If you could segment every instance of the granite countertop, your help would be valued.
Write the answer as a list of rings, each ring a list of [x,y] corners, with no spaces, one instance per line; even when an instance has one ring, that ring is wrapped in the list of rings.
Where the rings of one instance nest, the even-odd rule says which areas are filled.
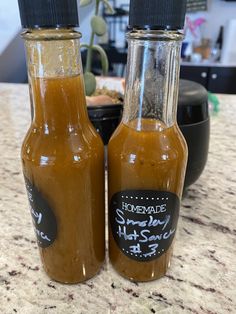
[[[64,285],[51,281],[42,270],[28,207],[21,169],[20,156],[21,143],[30,121],[30,109],[28,93],[28,86],[22,85],[0,84],[0,127],[1,131],[0,146],[0,222],[0,312],[5,314],[12,313],[99,313],[103,314],[110,313],[174,313],[207,314],[236,313],[236,152],[235,144],[236,130],[236,96],[220,95],[220,112],[212,117],[211,128],[211,140],[208,164],[203,174],[196,184],[190,187],[182,203],[179,224],[172,265],[165,277],[157,281],[144,284],[131,283],[114,272],[111,266],[107,261],[100,273],[94,278],[86,283],[75,285]]]

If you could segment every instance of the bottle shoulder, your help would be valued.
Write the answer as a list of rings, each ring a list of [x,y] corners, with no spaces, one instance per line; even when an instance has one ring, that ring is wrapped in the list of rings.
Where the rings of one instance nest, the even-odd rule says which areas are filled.
[[[47,163],[51,164],[59,162],[72,162],[74,163],[89,159],[96,158],[103,156],[103,145],[99,135],[94,130],[89,127],[85,130],[80,130],[76,129],[71,132],[61,134],[56,132],[48,134],[37,128],[32,125],[26,135],[22,145],[21,153],[22,159],[41,164],[43,159]]]
[[[183,158],[183,156],[187,156],[187,145],[183,136],[178,126],[176,125],[165,129],[161,131],[157,130],[155,131],[139,131],[135,129],[125,126],[127,125],[120,124],[118,128],[112,137],[109,143],[108,148],[109,156],[114,155],[121,156],[138,156],[146,159],[156,159],[165,160]]]

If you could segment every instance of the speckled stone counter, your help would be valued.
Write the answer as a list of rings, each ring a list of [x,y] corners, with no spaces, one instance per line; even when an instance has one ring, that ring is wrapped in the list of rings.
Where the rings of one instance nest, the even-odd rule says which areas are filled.
[[[203,174],[197,183],[189,188],[182,204],[177,236],[172,264],[166,276],[160,280],[146,284],[137,284],[127,281],[114,272],[111,266],[107,261],[100,273],[93,279],[83,284],[67,286],[56,283],[52,281],[47,277],[42,269],[35,240],[21,171],[20,156],[20,146],[30,120],[28,89],[27,85],[16,85],[0,84],[0,151],[1,155],[0,164],[0,313],[35,313],[99,313],[103,314],[110,313],[174,313],[207,314],[236,313],[236,144],[236,96],[219,96],[221,103],[220,113],[212,117],[211,130],[211,140],[208,164]]]

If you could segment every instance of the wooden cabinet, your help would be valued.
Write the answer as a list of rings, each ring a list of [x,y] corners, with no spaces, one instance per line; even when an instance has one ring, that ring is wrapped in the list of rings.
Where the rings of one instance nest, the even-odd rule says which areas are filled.
[[[185,79],[191,80],[197,82],[201,84],[209,91],[215,93],[236,94],[236,67],[211,66],[203,66],[181,65],[180,78]]]
[[[181,66],[180,73],[180,77],[183,79],[194,81],[201,84],[202,85],[207,88],[208,80],[208,73],[209,69],[208,67],[200,66]]]
[[[236,67],[234,68],[229,67],[225,68],[221,67],[211,67],[209,73],[208,90],[215,93],[219,93],[236,94]]]

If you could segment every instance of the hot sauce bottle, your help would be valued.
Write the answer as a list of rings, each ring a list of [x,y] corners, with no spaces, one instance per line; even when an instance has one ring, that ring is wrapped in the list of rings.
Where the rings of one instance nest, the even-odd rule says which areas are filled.
[[[90,123],[87,115],[79,43],[81,35],[74,29],[78,24],[77,0],[47,0],[19,0],[22,25],[26,30],[23,34],[26,48],[31,99],[34,110],[32,123],[24,140],[21,154],[24,174],[33,222],[38,242],[42,263],[47,274],[54,280],[65,283],[76,283],[89,279],[97,273],[103,263],[105,254],[105,239],[104,179],[104,151],[102,141]]]
[[[181,30],[184,24],[186,1],[138,0],[131,0],[129,23],[131,31],[127,35],[129,45],[124,113],[121,123],[111,138],[108,149],[109,191],[109,250],[110,260],[116,271],[126,278],[135,281],[150,281],[164,276],[169,266],[177,227],[180,203],[183,188],[187,158],[187,147],[176,121],[176,117],[179,81],[180,53],[183,36]]]

